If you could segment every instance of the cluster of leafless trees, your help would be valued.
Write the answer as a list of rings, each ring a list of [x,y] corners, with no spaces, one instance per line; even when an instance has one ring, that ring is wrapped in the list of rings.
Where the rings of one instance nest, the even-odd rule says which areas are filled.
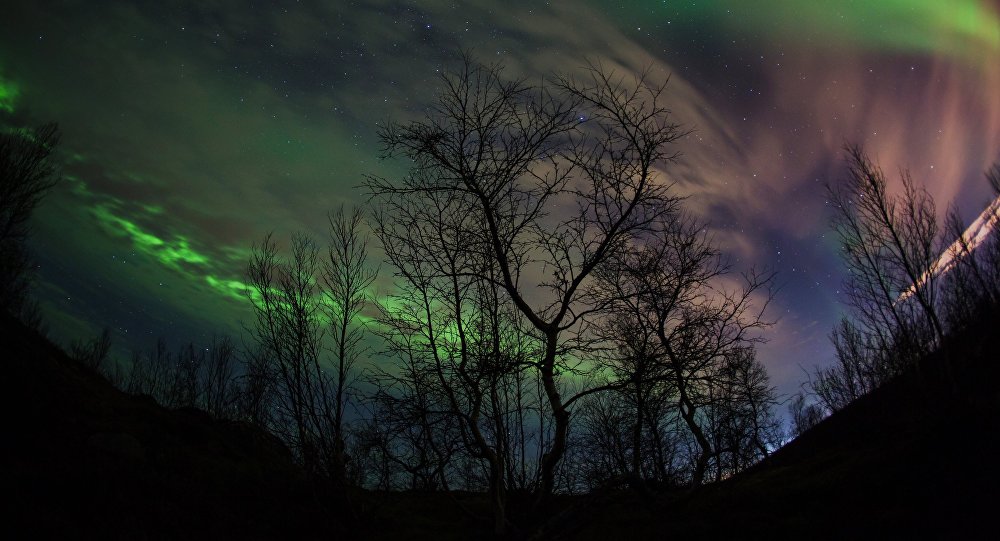
[[[308,471],[341,482],[347,481],[346,422],[351,400],[352,379],[356,376],[354,366],[365,350],[359,318],[370,298],[369,288],[376,277],[374,271],[367,266],[367,242],[360,231],[361,215],[340,210],[329,215],[329,242],[324,253],[313,240],[302,234],[293,236],[289,258],[283,258],[270,236],[253,249],[247,270],[248,294],[256,318],[248,330],[256,346],[246,376],[253,395],[254,420],[281,437],[294,451]]]
[[[443,76],[437,101],[420,120],[386,124],[380,133],[386,157],[403,158],[411,167],[401,179],[367,178],[372,218],[366,226],[359,212],[332,212],[326,248],[304,234],[294,235],[286,251],[269,235],[252,249],[246,272],[247,294],[255,316],[245,327],[245,348],[224,337],[205,349],[189,345],[172,352],[163,341],[120,365],[109,362],[110,333],[72,347],[72,354],[131,392],[147,394],[172,407],[198,406],[220,416],[251,422],[283,438],[307,471],[323,479],[381,489],[478,490],[488,493],[496,532],[508,531],[511,494],[532,495],[537,510],[558,490],[583,490],[612,483],[698,484],[727,477],[767,455],[782,438],[772,411],[776,396],[755,353],[771,292],[771,274],[732,271],[702,224],[690,217],[665,174],[678,156],[673,146],[688,133],[675,123],[663,102],[665,86],[647,72],[628,78],[591,63],[579,77],[555,77],[537,85],[507,75],[503,67],[466,59],[457,71]],[[375,236],[394,273],[389,292],[375,300],[366,230]]]
[[[88,343],[74,343],[69,350],[72,356],[102,373],[115,385],[126,392],[153,397],[162,405],[173,408],[198,407],[220,418],[236,418],[240,416],[242,392],[240,378],[242,361],[236,344],[227,336],[215,337],[208,347],[199,347],[190,342],[172,351],[164,339],[159,339],[149,351],[132,350],[130,359],[124,363],[115,363],[110,358],[111,341],[109,332],[106,328],[100,336]]]
[[[438,101],[422,120],[387,124],[380,134],[387,156],[407,158],[412,167],[402,179],[367,178],[372,210],[368,227],[359,212],[333,212],[325,249],[306,235],[294,235],[286,251],[269,235],[252,250],[245,277],[254,319],[246,325],[247,346],[238,351],[227,338],[202,351],[190,346],[171,353],[161,341],[151,353],[135,354],[127,370],[104,369],[123,389],[152,395],[170,406],[194,405],[257,425],[283,438],[305,469],[318,477],[377,489],[478,490],[488,493],[497,532],[508,530],[511,494],[532,495],[539,506],[556,490],[577,491],[613,483],[698,484],[727,477],[767,455],[782,438],[773,411],[776,395],[754,353],[770,297],[771,274],[734,274],[701,224],[690,217],[662,173],[677,158],[672,146],[685,134],[662,103],[664,89],[646,72],[633,80],[592,64],[581,78],[557,78],[539,86],[506,77],[502,67],[466,60],[459,71],[444,76]],[[376,274],[368,260],[368,231],[372,231],[394,272],[390,291],[376,300],[371,293]],[[107,333],[91,343],[76,344],[73,354],[98,369],[105,364],[109,346]]]
[[[763,366],[755,358],[754,345],[760,338],[756,332],[769,324],[761,317],[771,296],[771,276],[751,272],[742,276],[736,285],[726,288],[721,280],[730,271],[701,224],[674,212],[660,224],[656,232],[632,249],[620,253],[599,271],[600,288],[609,296],[610,314],[595,324],[600,338],[614,347],[603,359],[610,371],[613,393],[588,405],[595,414],[582,438],[598,442],[617,426],[629,431],[629,437],[610,440],[611,448],[599,447],[587,455],[601,460],[591,465],[588,477],[600,481],[610,471],[627,479],[700,484],[709,472],[718,480],[757,462],[779,443],[782,435],[771,408],[777,401]]]
[[[947,334],[961,329],[1000,303],[1000,240],[996,232],[1000,224],[1000,199],[995,199],[970,228],[954,209],[948,211],[944,229],[939,227],[934,202],[926,190],[916,184],[907,171],[901,172],[902,194],[892,195],[884,172],[857,146],[847,147],[848,173],[843,182],[829,185],[828,193],[836,214],[834,224],[850,276],[846,287],[852,316],[843,319],[832,333],[838,364],[817,372],[809,385],[824,409],[835,411],[915,365],[918,360],[940,347]],[[1000,197],[1000,165],[995,165],[985,174],[996,197]],[[802,404],[792,412],[808,413]]]
[[[677,158],[672,145],[685,135],[662,103],[664,86],[654,84],[649,73],[626,79],[599,65],[590,65],[582,78],[558,77],[541,86],[506,77],[502,67],[466,61],[459,72],[445,76],[438,101],[422,120],[388,124],[380,134],[388,155],[407,158],[412,167],[403,179],[368,178],[367,186],[373,198],[375,232],[395,273],[398,291],[381,305],[376,332],[385,340],[387,364],[369,377],[375,390],[369,431],[386,461],[397,463],[419,487],[446,487],[466,473],[491,495],[497,531],[505,529],[505,509],[510,490],[529,490],[541,504],[556,490],[619,477],[702,483],[709,473],[719,479],[767,454],[778,428],[770,412],[775,395],[752,351],[769,296],[770,276],[751,272],[727,287],[729,269],[699,225],[683,214],[683,202],[660,172]]]
[[[133,350],[127,363],[119,363],[111,356],[113,344],[110,329],[105,327],[98,336],[88,341],[74,341],[68,348],[69,356],[103,375],[118,388],[132,394],[150,396],[162,405],[173,408],[194,407],[204,410],[219,418],[232,419],[248,417],[245,412],[243,380],[247,371],[238,348],[231,338],[225,335],[214,337],[209,347],[199,347],[189,343],[172,352],[165,339],[159,338],[154,347],[147,351]]]

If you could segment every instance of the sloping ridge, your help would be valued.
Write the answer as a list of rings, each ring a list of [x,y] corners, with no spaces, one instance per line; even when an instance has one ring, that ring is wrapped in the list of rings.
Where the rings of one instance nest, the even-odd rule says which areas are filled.
[[[166,410],[149,398],[126,395],[15,320],[0,318],[0,357],[5,368],[0,391],[5,403],[3,488],[9,502],[7,531],[24,531],[29,538],[106,538],[139,539],[207,538],[280,539],[371,537],[389,538],[423,523],[430,514],[455,515],[447,497],[372,495],[365,516],[379,517],[362,525],[347,518],[342,494],[308,483],[281,442],[254,427],[215,419],[197,410]],[[543,529],[546,539],[629,539],[704,538],[765,539],[932,538],[992,538],[1000,491],[1000,318],[995,311],[949,341],[947,359],[940,353],[925,360],[919,369],[888,384],[827,419],[755,467],[730,480],[691,491],[632,491],[584,496],[564,518]],[[462,538],[457,520],[435,531],[436,537]]]
[[[610,498],[564,538],[570,539],[664,539],[679,536],[695,538],[769,539],[944,538],[967,539],[995,539],[1000,485],[1000,317],[994,312],[951,338],[943,350],[925,359],[920,366],[832,415],[749,470],[727,481],[692,491],[650,495],[629,493]]]
[[[244,424],[217,420],[196,409],[167,410],[148,397],[131,396],[118,390],[93,371],[72,360],[44,338],[6,315],[0,323],[0,357],[5,357],[2,388],[5,437],[4,488],[10,520],[4,522],[6,531],[23,531],[28,538],[72,538],[89,537],[141,539],[180,538],[302,538],[336,531],[333,514],[325,510],[282,444],[264,432]]]

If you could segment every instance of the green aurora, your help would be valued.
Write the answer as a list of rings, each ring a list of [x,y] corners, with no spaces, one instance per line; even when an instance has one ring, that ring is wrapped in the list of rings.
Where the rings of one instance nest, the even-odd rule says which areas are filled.
[[[923,54],[942,54],[976,64],[988,53],[1000,50],[1000,16],[996,7],[980,0],[889,0],[844,2],[839,0],[769,0],[758,2],[747,2],[739,0],[704,0],[696,2],[637,2],[621,8],[631,21],[652,20],[663,22],[671,18],[700,21],[704,24],[723,27],[744,35],[777,37],[827,47],[859,46],[870,50]]]
[[[3,64],[0,64],[0,113],[13,113],[15,110],[15,105],[20,93],[20,88],[15,82],[9,79],[4,76]]]

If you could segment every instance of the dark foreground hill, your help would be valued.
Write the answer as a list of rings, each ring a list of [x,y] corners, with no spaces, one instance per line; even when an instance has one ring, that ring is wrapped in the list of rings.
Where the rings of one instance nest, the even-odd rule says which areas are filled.
[[[282,442],[249,425],[216,419],[197,409],[168,410],[150,398],[122,393],[94,371],[73,360],[53,344],[16,321],[0,314],[0,394],[3,398],[3,432],[2,490],[5,501],[3,532],[18,532],[26,539],[469,539],[489,530],[488,514],[484,498],[474,494],[345,492],[307,479]]]
[[[308,537],[312,532],[336,530],[293,462],[287,449],[278,441],[249,426],[215,420],[199,409],[168,411],[150,398],[131,396],[119,391],[91,370],[68,358],[61,350],[13,320],[5,319],[0,330],[0,350],[3,354],[2,394],[4,398],[5,437],[4,490],[10,516],[4,526],[25,532],[26,538],[79,538],[104,537],[137,539],[210,537],[253,538]]]
[[[5,429],[2,489],[8,501],[6,531],[23,531],[28,538],[188,539],[193,538],[290,539],[328,538],[389,539],[472,539],[485,537],[490,525],[462,510],[488,517],[483,498],[467,494],[384,494],[337,491],[306,481],[282,443],[249,426],[215,419],[197,410],[166,410],[148,398],[126,395],[14,320],[4,319],[0,328]],[[692,491],[619,491],[558,499],[556,516],[531,536],[538,539],[797,538],[995,538],[1000,497],[1000,319],[990,316],[952,341],[946,359],[955,368],[946,372],[944,354],[927,359],[919,371],[899,379],[832,416],[749,471],[727,481]]]
[[[570,539],[666,539],[671,538],[718,539],[997,539],[1000,532],[1000,320],[995,313],[950,339],[946,349],[924,360],[919,369],[900,377],[823,421],[755,467],[730,480],[686,493],[659,494],[621,493],[595,499],[563,524],[575,526],[551,537]]]

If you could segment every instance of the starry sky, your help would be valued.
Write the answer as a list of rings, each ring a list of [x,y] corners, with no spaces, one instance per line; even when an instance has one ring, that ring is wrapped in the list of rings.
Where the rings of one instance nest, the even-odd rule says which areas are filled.
[[[1000,155],[1000,0],[797,0],[575,1],[421,1],[232,2],[219,0],[162,2],[39,1],[7,5],[0,15],[0,124],[19,125],[56,121],[62,126],[63,179],[35,214],[33,242],[39,266],[37,291],[55,339],[66,341],[111,328],[120,347],[149,347],[157,337],[206,343],[216,331],[237,334],[250,315],[241,279],[251,244],[272,230],[282,239],[298,229],[322,238],[328,210],[365,201],[359,186],[365,174],[399,176],[404,164],[378,159],[377,127],[385,120],[415,118],[433,99],[441,71],[455,65],[455,55],[464,48],[484,60],[504,62],[510,74],[538,78],[556,71],[573,74],[589,57],[628,74],[649,67],[655,80],[670,78],[668,94],[675,119],[694,131],[677,144],[682,160],[661,173],[688,197],[687,208],[710,223],[716,239],[737,270],[754,266],[775,269],[781,286],[770,315],[778,320],[759,353],[781,393],[796,392],[808,369],[832,362],[828,333],[841,314],[843,271],[831,233],[823,185],[842,174],[844,142],[862,143],[890,173],[904,166],[931,190],[941,214],[951,201],[971,220],[990,200],[981,172]],[[388,288],[390,269],[383,265],[379,288]]]

